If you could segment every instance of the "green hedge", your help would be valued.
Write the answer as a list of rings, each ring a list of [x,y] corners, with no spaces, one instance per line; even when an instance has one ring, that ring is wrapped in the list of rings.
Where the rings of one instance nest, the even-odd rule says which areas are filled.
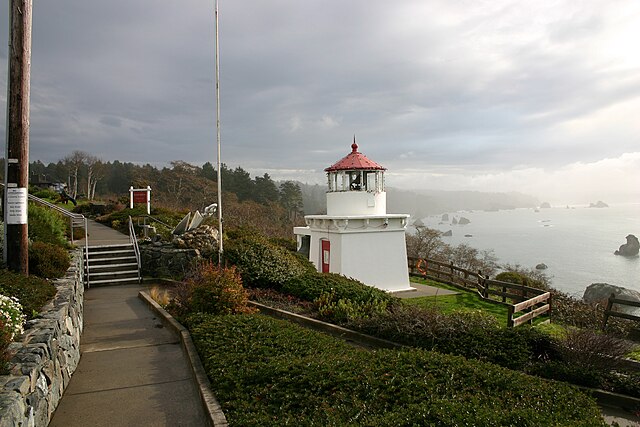
[[[33,276],[26,276],[5,270],[0,270],[0,294],[7,296],[14,296],[19,300],[23,308],[24,313],[28,319],[35,317],[41,308],[55,296],[56,292],[56,288],[50,283],[43,279]]]
[[[64,248],[44,242],[33,242],[29,247],[28,251],[29,261],[29,273],[43,278],[47,278],[51,279],[63,277],[70,266],[71,262],[69,254]]]
[[[283,284],[282,291],[289,294],[308,301],[314,301],[323,294],[335,293],[335,298],[338,299],[350,300],[357,303],[366,303],[376,300],[391,303],[398,299],[381,290],[365,284],[355,279],[346,277],[342,275],[333,273],[320,273],[313,271],[293,278]]]
[[[351,320],[345,326],[374,336],[411,346],[491,362],[512,369],[525,370],[532,361],[549,358],[555,352],[553,340],[549,336],[529,327],[524,326],[516,328],[501,328],[493,317],[480,311],[462,311],[446,314],[434,308],[424,308],[402,304],[393,306],[390,310],[364,318]]]
[[[383,350],[372,352],[355,348],[337,339],[278,320],[256,315],[219,316],[197,315],[189,318],[187,322],[216,394],[231,425],[311,425],[336,426],[351,425],[374,426],[429,425],[457,426],[493,425],[540,426],[544,425],[605,426],[595,402],[571,386],[540,379],[485,363],[419,350],[405,351]]]
[[[67,221],[57,212],[47,207],[43,207],[29,202],[28,209],[28,237],[33,241],[38,241],[55,245],[66,248],[70,247],[66,238]]]
[[[242,277],[243,283],[248,286],[265,288],[280,289],[283,283],[304,273],[305,270],[295,255],[283,247],[272,243],[259,233],[249,229],[239,229],[228,233],[228,240],[226,244],[224,254],[225,262],[236,266]]]

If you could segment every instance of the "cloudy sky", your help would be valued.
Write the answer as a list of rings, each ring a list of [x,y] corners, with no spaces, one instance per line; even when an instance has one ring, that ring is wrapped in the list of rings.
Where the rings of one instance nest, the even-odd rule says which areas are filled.
[[[231,166],[240,165],[255,174],[267,172],[277,179],[293,178],[312,183],[324,181],[323,169],[347,153],[355,132],[361,151],[388,168],[388,183],[393,187],[498,191],[518,190],[550,201],[580,203],[601,199],[609,202],[640,201],[640,3],[636,0],[400,0],[396,1],[360,0],[220,0],[221,84],[223,162]],[[179,159],[198,164],[215,160],[214,21],[213,1],[115,0],[100,2],[82,0],[34,1],[32,75],[31,160],[56,161],[78,148],[103,158],[160,165]],[[0,25],[0,83],[6,88],[8,18],[4,12]],[[0,91],[1,108],[5,109],[5,90]]]

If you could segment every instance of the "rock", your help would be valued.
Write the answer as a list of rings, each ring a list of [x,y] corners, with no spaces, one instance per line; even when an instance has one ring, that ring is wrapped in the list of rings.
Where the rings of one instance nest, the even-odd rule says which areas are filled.
[[[540,263],[536,265],[535,268],[539,270],[544,270],[548,268],[548,266],[544,263]]]
[[[541,209],[546,209],[551,208],[551,206],[549,202],[543,202],[540,206]]]
[[[417,228],[418,227],[423,227],[424,225],[424,223],[420,220],[422,219],[416,219],[418,220],[414,221],[413,226]]]
[[[446,214],[443,214],[441,220],[444,221],[449,221],[449,217],[448,213],[444,213]]]
[[[470,222],[470,220],[464,217],[460,217],[458,224],[463,225],[469,224]]]
[[[473,237],[473,235],[469,234],[465,234],[464,237]]]
[[[216,228],[206,225],[202,225],[194,230],[191,230],[179,236],[174,237],[172,242],[177,248],[186,249],[194,249],[205,253],[210,252],[216,248],[218,243],[218,231]]]
[[[602,201],[599,200],[598,202],[594,204],[595,203],[590,203],[589,207],[592,208],[605,208],[609,207],[607,204]]]
[[[588,303],[602,302],[608,299],[613,293],[616,298],[633,301],[640,302],[640,292],[622,287],[605,283],[595,283],[590,285],[586,288],[583,296],[583,300]],[[620,310],[619,311],[631,314],[637,313],[637,308],[633,307],[618,305],[614,306]]]
[[[452,236],[452,230],[449,230],[443,233],[442,232],[442,236],[448,237]]]
[[[627,243],[620,246],[619,249],[614,252],[615,255],[619,255],[631,257],[638,256],[640,249],[640,243],[637,237],[631,234],[626,237]]]
[[[455,225],[459,223],[458,222],[456,218],[454,217],[451,222],[451,224]]]

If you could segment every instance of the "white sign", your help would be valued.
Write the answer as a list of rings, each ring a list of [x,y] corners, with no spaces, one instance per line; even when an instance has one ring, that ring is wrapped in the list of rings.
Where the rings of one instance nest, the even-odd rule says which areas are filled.
[[[27,188],[6,188],[6,224],[27,224],[28,212],[27,208],[28,204],[27,200],[28,194]]]

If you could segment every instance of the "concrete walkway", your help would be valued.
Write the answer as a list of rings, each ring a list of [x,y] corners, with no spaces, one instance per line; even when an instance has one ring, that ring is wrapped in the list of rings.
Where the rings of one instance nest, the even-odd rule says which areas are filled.
[[[111,245],[120,244],[125,244],[130,243],[129,236],[121,233],[107,226],[100,224],[93,220],[87,218],[88,224],[89,246]],[[84,246],[85,242],[84,238],[75,241],[76,246],[80,247]]]
[[[81,360],[70,382],[50,423],[50,427],[96,426],[204,426],[208,425],[198,392],[178,337],[163,327],[161,322],[137,296],[143,285],[91,288],[85,292],[84,319],[84,330],[81,340]]]
[[[458,292],[449,290],[435,287],[433,286],[415,283],[411,282],[410,285],[416,289],[415,291],[406,291],[394,293],[393,295],[400,298],[413,298],[429,296],[435,296],[454,295],[460,293]]]

